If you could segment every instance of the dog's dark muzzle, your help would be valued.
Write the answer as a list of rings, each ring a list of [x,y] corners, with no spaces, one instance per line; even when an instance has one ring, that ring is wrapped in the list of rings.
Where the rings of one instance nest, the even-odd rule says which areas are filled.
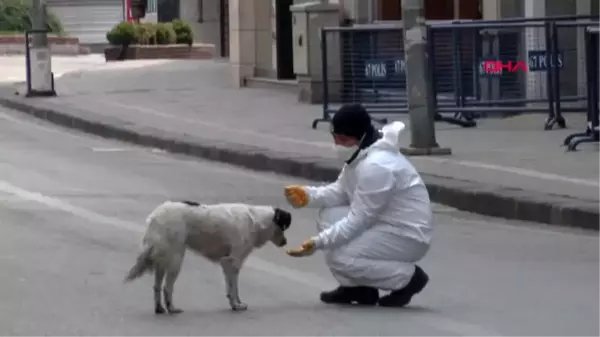
[[[287,245],[287,239],[285,237],[280,241],[279,246],[279,247],[283,247],[283,246]]]

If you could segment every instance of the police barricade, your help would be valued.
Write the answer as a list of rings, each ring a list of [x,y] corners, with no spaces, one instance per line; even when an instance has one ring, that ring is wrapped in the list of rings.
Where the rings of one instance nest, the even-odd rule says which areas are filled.
[[[362,103],[372,115],[403,113],[408,111],[406,88],[403,27],[397,22],[357,25],[350,27],[331,27],[321,30],[321,47],[323,95],[323,117],[315,119],[311,125],[314,129],[320,121],[330,121],[330,113],[335,113],[340,105],[350,103]],[[386,122],[385,118],[374,117],[375,121]],[[436,119],[443,121],[443,117],[438,115]],[[462,123],[458,119],[455,123]]]
[[[582,20],[551,23],[551,31],[552,45],[559,57],[560,66],[552,71],[552,88],[554,91],[555,105],[554,109],[557,116],[562,116],[562,113],[575,112],[583,112],[587,110],[587,104],[588,96],[586,92],[589,85],[586,70],[590,68],[586,63],[586,59],[588,58],[589,46],[586,46],[587,28],[592,27],[598,27],[598,21],[596,17],[596,20]],[[553,125],[546,125],[550,127]]]
[[[567,146],[567,151],[572,151],[576,150],[578,145],[582,143],[599,142],[600,138],[599,133],[599,117],[600,95],[599,70],[600,72],[599,59],[600,55],[599,50],[599,29],[597,25],[585,27],[584,39],[585,41],[585,57],[584,70],[587,76],[586,99],[587,123],[585,132],[581,133],[572,134],[565,138],[564,145]]]
[[[453,58],[447,67],[452,66],[454,71],[452,92],[455,102],[450,106],[439,105],[436,112],[450,112],[461,113],[471,118],[493,114],[512,115],[524,112],[537,113],[547,113],[544,129],[551,129],[555,125],[565,128],[567,124],[561,112],[579,112],[584,111],[585,96],[572,89],[585,82],[584,72],[578,72],[579,64],[577,54],[583,55],[583,48],[577,48],[577,36],[582,27],[597,24],[597,16],[564,16],[526,19],[516,19],[496,21],[476,21],[468,23],[448,24],[439,24],[431,26],[432,41],[437,39],[437,35],[446,34],[450,31],[454,42],[452,50]],[[442,65],[438,62],[449,62],[449,57],[434,55],[435,63],[435,74]],[[567,103],[569,107],[561,110],[562,103]],[[434,76],[433,81],[444,80]],[[568,74],[561,79],[560,74]]]
[[[564,128],[564,118],[555,110],[556,95],[553,79],[554,69],[564,66],[563,55],[552,47],[552,21],[512,22],[496,22],[435,25],[431,27],[433,41],[450,34],[452,43],[451,48],[439,51],[434,48],[435,72],[442,70],[452,71],[452,75],[447,77],[434,76],[433,80],[437,82],[444,81],[443,85],[436,85],[453,97],[452,102],[439,102],[438,111],[461,113],[471,118],[493,114],[510,115],[524,112],[549,113],[546,122],[548,126],[557,122]]]
[[[564,127],[564,119],[556,105],[558,86],[554,87],[553,70],[565,68],[564,52],[554,46],[553,34],[556,30],[552,23],[586,19],[597,19],[597,16],[563,16],[555,17],[485,21],[427,21],[428,51],[433,83],[436,119],[466,126],[474,126],[474,118],[491,114],[517,114],[525,111],[547,113],[546,130],[556,123]],[[323,117],[313,121],[313,129],[321,121],[327,121],[340,105],[353,102],[364,104],[372,114],[385,114],[404,113],[408,111],[407,102],[403,34],[402,26],[396,23],[327,28],[322,30],[321,41],[323,89]],[[581,101],[581,96],[559,95],[562,102]],[[451,113],[454,117],[443,117],[445,113]]]

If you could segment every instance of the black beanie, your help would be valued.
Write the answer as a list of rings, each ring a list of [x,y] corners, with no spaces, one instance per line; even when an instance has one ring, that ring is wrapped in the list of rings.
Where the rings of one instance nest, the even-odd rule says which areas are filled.
[[[331,129],[332,133],[353,137],[357,139],[360,139],[373,128],[371,122],[371,117],[363,106],[359,104],[351,104],[347,105],[343,105],[334,115],[331,122]]]

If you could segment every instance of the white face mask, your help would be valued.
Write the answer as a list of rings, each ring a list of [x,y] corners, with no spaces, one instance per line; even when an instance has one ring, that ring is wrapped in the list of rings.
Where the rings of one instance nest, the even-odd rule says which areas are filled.
[[[349,147],[341,145],[334,144],[333,147],[336,154],[339,159],[345,162],[349,160],[360,148],[360,143],[361,145],[366,135],[365,133],[360,139],[358,143],[355,145]]]
[[[353,147],[348,147],[340,145],[334,144],[334,149],[338,158],[344,162],[350,159],[353,154],[359,149],[358,145],[351,146]]]

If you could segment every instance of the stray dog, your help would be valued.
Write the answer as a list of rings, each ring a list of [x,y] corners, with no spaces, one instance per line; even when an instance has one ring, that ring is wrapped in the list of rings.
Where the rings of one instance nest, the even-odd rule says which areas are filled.
[[[186,249],[189,249],[215,263],[220,263],[223,271],[226,284],[226,293],[231,309],[235,311],[247,310],[247,305],[240,300],[238,293],[238,275],[245,260],[254,249],[262,247],[269,241],[279,247],[285,246],[287,242],[284,232],[291,225],[291,214],[284,210],[268,206],[257,206],[237,203],[225,204],[203,205],[189,201],[167,201],[156,208],[148,217],[146,221],[148,227],[142,242],[142,250],[123,282],[129,282],[140,277],[147,272],[154,271],[154,305],[156,314],[164,314],[165,310],[161,303],[161,287],[165,278],[165,284],[162,290],[167,313],[175,314],[183,311],[173,306],[173,296],[174,284],[180,271]]]

